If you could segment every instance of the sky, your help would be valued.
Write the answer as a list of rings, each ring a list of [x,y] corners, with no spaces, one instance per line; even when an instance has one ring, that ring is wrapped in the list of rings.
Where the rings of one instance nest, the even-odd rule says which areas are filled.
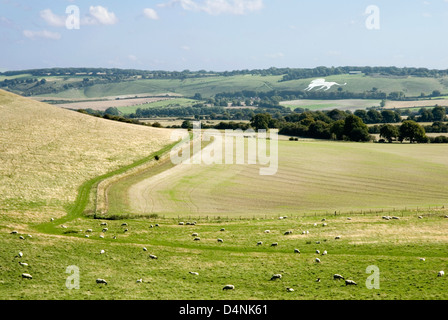
[[[310,68],[321,66],[377,66],[422,67],[433,69],[448,69],[448,0],[368,0],[177,0],[108,0],[0,0],[0,71],[60,67],[95,67],[177,71],[188,70],[227,71],[249,69],[266,69],[271,67]]]

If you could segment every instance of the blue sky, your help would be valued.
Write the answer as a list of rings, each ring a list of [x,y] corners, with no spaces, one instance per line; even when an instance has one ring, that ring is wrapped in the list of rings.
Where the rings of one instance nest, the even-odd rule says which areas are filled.
[[[421,67],[448,69],[448,40],[448,0],[394,0],[390,1],[378,0],[314,0],[150,0],[146,1],[100,0],[0,0],[0,70],[11,70],[52,67],[103,67],[132,68],[150,70],[207,70],[220,71],[276,67],[307,68],[318,66],[374,66]],[[79,10],[80,28],[71,30],[66,27],[66,7],[75,5]],[[366,22],[373,12],[366,14],[366,7],[373,5],[379,10],[373,20],[379,28],[373,29],[367,27]]]

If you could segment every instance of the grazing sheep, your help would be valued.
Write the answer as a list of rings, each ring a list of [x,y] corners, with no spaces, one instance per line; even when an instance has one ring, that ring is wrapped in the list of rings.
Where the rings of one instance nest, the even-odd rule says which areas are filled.
[[[338,274],[334,274],[333,277],[334,280],[344,280],[345,279],[342,275]]]
[[[84,232],[88,233],[92,233],[94,231],[92,229],[88,229]]]
[[[155,224],[155,227],[159,227],[159,224]]]
[[[418,216],[418,219],[423,219],[423,216]]]
[[[105,250],[101,250],[100,253],[100,254],[104,254],[105,252]]]
[[[264,233],[270,233],[270,230],[265,230]]]
[[[129,231],[127,230],[129,229],[126,229],[125,228],[124,233]]]
[[[158,259],[158,257],[154,255],[150,254],[149,257],[152,259]]]
[[[292,292],[295,290],[292,288],[286,288],[287,292]]]
[[[275,247],[279,245],[277,244],[279,243],[275,242],[271,244],[271,247]]]
[[[66,228],[68,227],[64,225],[61,225],[61,227],[65,229]]]
[[[193,237],[197,237],[198,235],[198,233],[193,233],[192,235]]]
[[[422,261],[425,261],[425,258],[421,258],[418,260]]]
[[[18,231],[15,231],[15,230],[10,233],[11,234],[18,234]]]
[[[128,226],[128,224],[126,223],[122,223],[121,226]]]
[[[104,233],[108,231],[108,228],[103,228],[102,231]]]
[[[326,221],[326,219],[324,217],[321,221],[324,222],[322,221]]]
[[[401,218],[394,216],[393,215],[392,219],[397,220],[399,220]]]
[[[316,241],[316,244],[320,244],[320,241]]]
[[[155,226],[151,224],[150,227],[151,228],[153,228]]]
[[[21,276],[23,277],[21,278],[28,279],[32,279],[32,276],[31,275],[27,273],[23,273]]]
[[[352,220],[352,218],[348,217],[347,220]]]
[[[292,234],[292,231],[287,231],[283,234],[285,235],[289,235]]]
[[[287,219],[289,217],[287,216],[283,216],[283,219]]]
[[[279,220],[282,220],[283,218],[284,217],[279,217]]]
[[[392,218],[389,216],[383,216],[382,219],[386,220],[390,220]]]
[[[147,248],[145,247],[143,247],[143,251],[147,251]]]
[[[317,223],[315,223],[312,225],[316,227],[317,225]]]
[[[448,218],[448,215],[445,215],[444,218]]]
[[[320,281],[321,283],[321,279],[319,278],[318,277],[315,281],[319,283]]]
[[[89,235],[85,235],[86,238],[89,238]]]
[[[280,274],[274,274],[271,278],[270,280],[275,280],[283,278],[282,277],[282,275]]]
[[[106,222],[102,222],[101,224],[100,222],[100,226],[107,226],[107,223]]]
[[[300,250],[298,249],[294,249],[294,253],[296,253],[300,254]]]
[[[327,255],[327,251],[326,250],[321,254],[323,255]]]
[[[189,272],[190,274],[198,276],[199,274],[200,273],[194,272]]]
[[[221,228],[220,231],[223,232],[225,231],[225,228]]]
[[[258,241],[257,244],[257,246],[262,245],[264,243],[262,241]]]
[[[235,289],[234,285],[227,285],[223,287],[223,290],[234,290]]]
[[[196,237],[195,239],[194,237],[194,241],[200,241],[201,240],[200,237]]]
[[[217,240],[219,243],[223,243],[224,242],[223,239],[218,238]]]
[[[346,286],[351,285],[357,285],[357,283],[352,280],[345,280],[345,282]]]
[[[50,221],[53,222],[54,220],[54,218],[51,218]]]
[[[337,236],[336,235],[335,240],[337,240],[341,239],[341,236]]]
[[[28,264],[26,263],[20,262],[18,263],[22,266],[28,266]]]
[[[318,258],[316,258],[315,261],[316,263],[320,263],[322,261]]]
[[[107,281],[104,279],[96,279],[96,283],[99,284],[103,284],[107,285]]]
[[[26,239],[22,236],[20,236],[19,239],[24,240]]]
[[[184,222],[179,222],[179,225],[184,225]]]
[[[327,223],[323,223],[322,225],[323,227],[327,226]]]
[[[114,239],[114,240],[118,238],[115,236],[113,236],[112,239]]]
[[[141,279],[139,279],[135,282],[138,283],[142,283],[144,281]]]
[[[439,277],[445,276],[443,275],[445,274],[444,271],[439,271],[438,276]]]
[[[316,250],[316,254],[320,254],[320,251],[318,250]]]
[[[102,239],[105,237],[102,235],[98,236]]]

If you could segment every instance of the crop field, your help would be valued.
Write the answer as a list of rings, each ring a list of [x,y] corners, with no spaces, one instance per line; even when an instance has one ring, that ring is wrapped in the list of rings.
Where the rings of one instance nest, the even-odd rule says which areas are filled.
[[[115,107],[121,110],[125,110],[129,108],[135,109],[139,107],[144,107],[149,104],[164,101],[171,100],[171,98],[153,97],[149,98],[145,98],[123,99],[117,99],[97,101],[89,101],[68,103],[58,104],[57,106],[59,107],[76,110],[79,109],[87,109],[89,108],[95,110],[104,111],[110,107]]]
[[[301,108],[308,109],[313,111],[318,110],[330,110],[334,109],[347,110],[355,111],[354,110],[366,109],[372,107],[379,107],[381,100],[355,99],[329,100],[314,100],[308,99],[306,100],[299,100],[283,101],[279,104],[290,108],[293,110],[297,108]]]
[[[429,100],[425,100],[405,101],[387,101],[386,104],[385,108],[388,109],[411,109],[416,108],[420,109],[422,107],[433,107],[437,105],[440,106],[444,106],[444,107],[448,106],[448,99],[433,99]]]
[[[429,145],[390,144],[368,144],[337,142],[307,141],[294,142],[281,140],[279,144],[279,160],[277,174],[270,176],[259,176],[259,165],[183,165],[156,175],[133,182],[127,191],[129,207],[126,212],[144,215],[159,214],[172,217],[187,215],[195,216],[216,215],[234,217],[261,217],[267,215],[327,213],[337,211],[345,212],[378,209],[390,210],[444,205],[446,201],[448,170],[445,163],[448,156],[448,150],[445,146]],[[121,194],[126,194],[126,190],[122,190]]]
[[[188,106],[192,106],[193,104],[200,103],[198,100],[196,100],[185,98],[172,98],[168,99],[161,99],[157,101],[149,101],[145,103],[141,104],[137,104],[132,106],[121,106],[117,109],[124,114],[128,114],[135,113],[138,108],[144,109],[153,108],[167,107],[172,106],[180,106],[184,107]]]

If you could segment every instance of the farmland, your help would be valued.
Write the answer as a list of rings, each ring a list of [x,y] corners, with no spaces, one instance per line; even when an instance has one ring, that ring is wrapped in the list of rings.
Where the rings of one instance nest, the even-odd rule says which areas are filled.
[[[203,300],[312,300],[447,299],[446,277],[437,277],[437,273],[446,267],[448,260],[445,249],[448,244],[446,210],[447,149],[442,145],[378,144],[305,140],[289,141],[283,136],[279,142],[279,167],[276,175],[261,177],[258,173],[259,165],[220,165],[173,167],[166,154],[170,147],[170,130],[131,125],[88,116],[0,91],[0,110],[4,120],[0,124],[1,176],[0,199],[0,271],[0,299],[30,300],[34,299],[99,300],[125,299],[172,300],[180,299]],[[98,186],[109,178],[112,182],[108,189],[108,211],[93,218],[98,204]],[[373,265],[380,269],[380,289],[369,290],[366,286],[366,268]],[[79,289],[67,289],[68,266],[76,266],[80,272]],[[358,286],[345,286],[344,282],[332,279],[335,272],[355,281]],[[283,274],[282,280],[270,281],[272,274]],[[23,272],[32,273],[33,279],[20,279]],[[97,277],[107,279],[108,285],[96,284]],[[226,284],[233,284],[236,290],[222,291]],[[400,219],[383,220],[382,215],[396,216]],[[328,251],[328,255],[317,254],[316,249]],[[195,242],[192,233],[197,233],[201,239]],[[154,154],[162,156],[158,162],[154,162]],[[149,254],[157,255],[158,259],[149,259]],[[181,221],[198,223],[180,225]],[[108,223],[105,231],[100,223]],[[20,250],[22,258],[14,258]]]

